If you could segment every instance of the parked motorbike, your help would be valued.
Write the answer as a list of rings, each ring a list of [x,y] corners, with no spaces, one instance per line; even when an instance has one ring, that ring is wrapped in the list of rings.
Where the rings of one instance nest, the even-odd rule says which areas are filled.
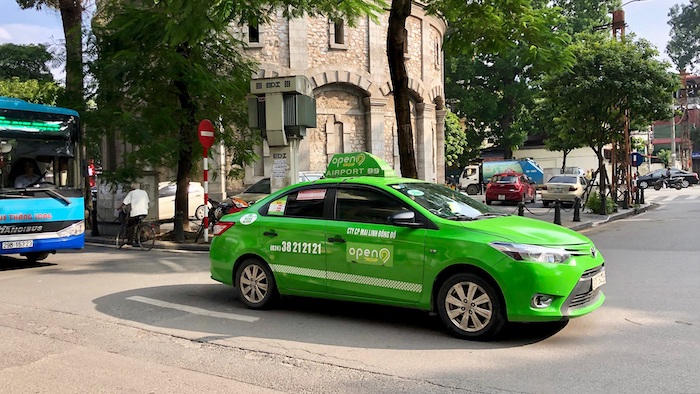
[[[662,177],[654,183],[654,189],[659,190],[665,186],[669,188],[673,187],[678,190],[683,188],[683,177],[674,177],[670,178]]]
[[[208,197],[209,213],[210,222],[218,221],[223,215],[237,212],[248,206],[248,203],[241,199],[232,197],[220,202]],[[204,203],[195,210],[195,216],[198,220],[202,220],[204,217]]]
[[[202,205],[198,206],[196,210],[195,211],[195,217],[197,220],[201,220],[204,218],[205,206],[203,203]],[[208,203],[209,211],[216,209],[220,204],[221,203],[211,198],[208,198]]]

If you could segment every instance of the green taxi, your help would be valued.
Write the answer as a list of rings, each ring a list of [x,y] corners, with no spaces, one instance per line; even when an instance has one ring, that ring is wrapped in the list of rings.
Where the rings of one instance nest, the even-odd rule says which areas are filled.
[[[539,322],[564,320],[589,313],[601,306],[605,298],[601,288],[605,281],[604,259],[587,237],[563,227],[539,220],[503,214],[459,192],[438,184],[398,177],[386,163],[369,153],[335,154],[328,166],[324,179],[293,185],[270,195],[240,212],[223,217],[216,225],[210,251],[211,275],[213,279],[236,288],[242,302],[252,309],[270,308],[281,296],[302,296],[391,305],[437,312],[449,332],[458,337],[483,340],[493,337],[508,322]]]

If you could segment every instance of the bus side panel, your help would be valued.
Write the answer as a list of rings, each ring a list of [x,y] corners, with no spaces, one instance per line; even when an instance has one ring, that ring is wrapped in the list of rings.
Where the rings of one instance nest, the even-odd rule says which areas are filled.
[[[70,205],[54,198],[45,197],[38,198],[26,198],[4,199],[0,205],[0,254],[8,254],[69,249],[79,249],[84,247],[84,201],[82,197],[69,197]]]

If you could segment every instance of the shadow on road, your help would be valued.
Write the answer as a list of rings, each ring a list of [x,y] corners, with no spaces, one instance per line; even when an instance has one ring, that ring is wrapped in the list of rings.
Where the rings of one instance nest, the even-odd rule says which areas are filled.
[[[46,267],[49,266],[54,266],[57,265],[52,263],[46,262],[29,262],[26,258],[22,257],[18,257],[16,258],[8,256],[0,256],[0,271],[6,271],[26,269]]]
[[[276,310],[258,311],[247,309],[237,298],[231,288],[218,284],[196,285],[176,285],[136,289],[104,296],[93,301],[98,311],[117,318],[151,326],[160,332],[173,329],[192,332],[192,340],[203,342],[214,342],[238,337],[261,338],[360,348],[382,348],[419,350],[426,349],[497,349],[523,346],[543,341],[566,327],[566,322],[548,323],[514,324],[507,326],[500,337],[490,342],[480,342],[463,340],[452,337],[445,331],[439,317],[419,310],[348,302],[296,297],[285,298]]]

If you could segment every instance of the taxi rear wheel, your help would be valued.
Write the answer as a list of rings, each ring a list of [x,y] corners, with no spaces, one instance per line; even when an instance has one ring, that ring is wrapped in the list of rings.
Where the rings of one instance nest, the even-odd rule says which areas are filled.
[[[494,337],[503,327],[506,321],[504,317],[500,295],[488,282],[473,274],[467,273],[460,273],[452,276],[443,283],[438,294],[437,306],[441,319],[450,333],[458,337],[466,339],[488,340]]]
[[[279,297],[274,278],[272,273],[267,264],[258,259],[247,259],[241,264],[236,273],[235,281],[238,294],[241,300],[251,309],[266,309],[272,307]]]

